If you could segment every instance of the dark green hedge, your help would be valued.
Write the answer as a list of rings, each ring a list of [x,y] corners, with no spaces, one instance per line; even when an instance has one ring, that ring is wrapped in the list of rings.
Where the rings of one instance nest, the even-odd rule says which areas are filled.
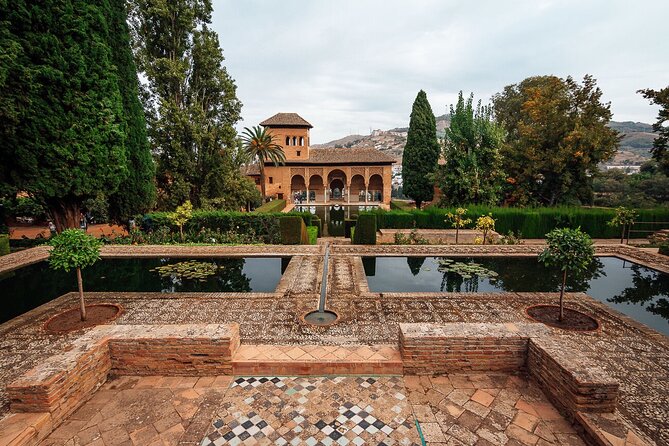
[[[354,232],[354,244],[376,245],[377,225],[377,221],[376,216],[372,213],[361,213],[358,217]]]
[[[209,211],[199,210],[193,212],[193,217],[184,226],[184,231],[193,232],[198,232],[203,229],[217,230],[222,232],[255,233],[259,238],[258,242],[269,243],[280,243],[280,237],[279,218],[287,216],[296,216],[302,218],[307,226],[312,225],[312,214],[308,212],[274,213],[268,213],[220,211]],[[143,231],[155,231],[162,227],[166,227],[177,232],[178,228],[170,223],[167,212],[155,212],[144,215],[140,226]]]
[[[509,208],[473,206],[468,208],[468,212],[466,216],[474,221],[479,217],[491,213],[496,221],[496,231],[504,235],[512,230],[515,234],[520,231],[524,238],[542,238],[553,229],[561,227],[579,227],[593,238],[620,238],[620,228],[612,227],[607,224],[613,217],[615,213],[615,209],[603,208],[555,207],[551,208]],[[387,211],[379,209],[367,212],[376,215],[379,229],[391,228],[396,229],[405,229],[415,227],[421,229],[450,229],[451,225],[445,221],[447,212],[454,212],[454,208],[438,208],[433,207],[422,210]],[[669,221],[669,208],[659,208],[655,209],[637,209],[639,216],[638,221],[642,222],[661,221],[665,222]],[[643,238],[651,233],[632,232],[632,238]]]
[[[669,256],[669,243],[665,243],[661,245],[660,245],[658,250],[659,254],[666,255],[664,256]]]
[[[322,237],[322,220],[316,215],[312,215],[311,224],[312,225],[318,228],[318,237]]]
[[[266,213],[281,212],[286,206],[286,200],[282,200],[276,199],[278,200],[273,200],[266,203],[255,209],[254,212],[262,213]]]
[[[10,253],[10,250],[9,235],[5,234],[0,234],[0,256],[5,255]]]
[[[281,243],[286,245],[309,244],[309,236],[303,219],[298,216],[284,216],[279,218],[280,231],[281,237]]]

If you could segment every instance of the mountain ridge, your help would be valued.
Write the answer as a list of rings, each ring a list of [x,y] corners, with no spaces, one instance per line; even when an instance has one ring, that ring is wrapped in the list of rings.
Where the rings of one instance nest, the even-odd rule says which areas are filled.
[[[608,126],[620,132],[622,137],[618,150],[611,163],[616,164],[638,164],[649,160],[651,156],[650,151],[653,141],[656,136],[652,131],[652,125],[647,123],[630,121],[611,121]],[[349,135],[325,143],[311,145],[315,148],[340,148],[373,147],[388,154],[401,163],[408,127],[400,127],[387,130],[373,130],[370,135]],[[440,138],[444,136],[445,130],[450,125],[450,115],[446,114],[435,117],[437,125],[437,134]]]

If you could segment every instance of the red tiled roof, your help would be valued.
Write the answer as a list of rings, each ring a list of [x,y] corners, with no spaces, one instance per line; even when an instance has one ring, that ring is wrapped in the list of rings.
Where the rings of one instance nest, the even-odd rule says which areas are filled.
[[[260,123],[261,126],[274,127],[288,126],[291,127],[305,127],[312,128],[313,126],[299,115],[295,113],[278,113],[273,116],[265,120]]]

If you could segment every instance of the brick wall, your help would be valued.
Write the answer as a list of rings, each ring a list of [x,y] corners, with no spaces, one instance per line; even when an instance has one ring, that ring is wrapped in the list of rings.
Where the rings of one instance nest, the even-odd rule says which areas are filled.
[[[232,374],[232,356],[239,346],[239,324],[198,324],[194,325],[130,325],[98,326],[74,341],[71,350],[48,358],[45,362],[29,371],[7,387],[12,412],[50,412],[55,425],[73,412],[96,390],[105,382],[110,372],[117,374],[180,376],[186,375],[193,376]]]
[[[527,370],[554,403],[573,414],[578,411],[591,412],[612,412],[617,402],[618,384],[596,365],[595,358],[590,358],[564,345],[551,336],[550,330],[542,324],[449,323],[440,325],[432,324],[400,324],[400,350],[404,365],[404,374],[431,375],[483,371],[508,372]]]
[[[536,380],[553,403],[573,413],[577,411],[592,412],[612,412],[616,406],[619,385],[597,366],[591,358],[585,358],[572,350],[566,350],[555,343],[543,338],[532,338],[529,343],[528,358],[528,368],[531,375]]]

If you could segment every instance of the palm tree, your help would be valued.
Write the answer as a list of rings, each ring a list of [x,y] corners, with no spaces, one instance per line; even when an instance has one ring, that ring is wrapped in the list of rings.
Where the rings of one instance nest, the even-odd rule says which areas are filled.
[[[285,164],[285,154],[282,147],[274,142],[274,138],[272,134],[260,126],[256,126],[251,129],[245,127],[242,135],[242,139],[244,143],[244,147],[250,159],[257,159],[259,164],[260,169],[261,191],[264,201],[266,197],[265,172],[265,163],[270,160],[275,166]]]

